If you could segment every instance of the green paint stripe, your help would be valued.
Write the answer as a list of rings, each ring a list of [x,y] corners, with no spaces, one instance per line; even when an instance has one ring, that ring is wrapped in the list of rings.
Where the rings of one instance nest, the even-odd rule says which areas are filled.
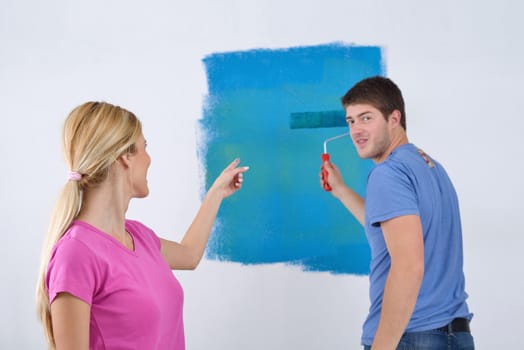
[[[308,112],[290,113],[290,129],[309,128],[321,128],[342,127],[347,125],[344,112],[341,110],[337,110],[333,111]]]

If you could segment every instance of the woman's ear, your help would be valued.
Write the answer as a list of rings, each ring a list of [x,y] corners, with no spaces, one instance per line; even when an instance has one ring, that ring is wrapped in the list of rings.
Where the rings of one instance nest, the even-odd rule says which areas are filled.
[[[130,166],[130,162],[131,158],[129,152],[125,152],[125,153],[118,157],[117,160],[118,161],[125,167],[123,168],[129,168]]]

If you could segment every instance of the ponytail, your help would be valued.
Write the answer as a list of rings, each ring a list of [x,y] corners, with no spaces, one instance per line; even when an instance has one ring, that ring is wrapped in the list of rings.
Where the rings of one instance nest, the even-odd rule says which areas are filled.
[[[48,229],[42,252],[40,268],[38,278],[36,295],[37,313],[40,321],[42,322],[49,349],[55,349],[55,344],[52,329],[49,298],[46,283],[46,274],[53,247],[64,234],[78,214],[81,203],[81,191],[78,182],[69,180],[63,188],[59,196],[54,209]]]

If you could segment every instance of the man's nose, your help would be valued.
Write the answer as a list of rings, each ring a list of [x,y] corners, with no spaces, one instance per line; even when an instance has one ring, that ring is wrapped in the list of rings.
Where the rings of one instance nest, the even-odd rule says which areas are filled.
[[[360,123],[357,121],[355,121],[350,127],[349,129],[350,135],[354,135],[362,132],[362,128]]]

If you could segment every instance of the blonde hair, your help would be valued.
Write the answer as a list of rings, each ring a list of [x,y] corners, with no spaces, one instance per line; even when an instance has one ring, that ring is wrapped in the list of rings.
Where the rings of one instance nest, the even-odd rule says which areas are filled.
[[[64,234],[78,214],[82,206],[82,194],[84,190],[97,185],[105,180],[112,164],[116,161],[118,157],[127,152],[134,153],[136,149],[135,143],[142,131],[141,123],[134,114],[120,107],[104,102],[87,102],[75,108],[66,119],[63,130],[63,145],[65,160],[70,170],[79,173],[82,177],[77,181],[68,181],[63,188],[58,198],[52,215],[42,253],[42,257],[36,294],[37,311],[39,319],[42,323],[49,348],[55,350],[55,344],[52,326],[48,291],[46,285],[46,275],[52,249],[57,242]]]

